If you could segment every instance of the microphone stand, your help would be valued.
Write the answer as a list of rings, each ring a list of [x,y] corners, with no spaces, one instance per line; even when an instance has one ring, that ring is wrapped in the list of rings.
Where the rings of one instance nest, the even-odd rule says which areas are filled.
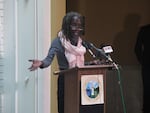
[[[126,108],[124,98],[123,91],[121,78],[120,74],[120,70],[117,64],[111,59],[110,55],[107,56],[103,51],[104,50],[99,49],[96,47],[91,43],[90,42],[91,47],[93,47],[96,51],[100,52],[101,55],[105,57],[105,59],[106,59],[111,63],[112,63],[115,68],[117,71],[118,78],[118,82],[120,89],[121,98],[123,109],[123,113],[126,113]]]
[[[110,56],[109,56],[111,60],[110,60],[117,71],[118,78],[118,82],[120,90],[121,99],[123,108],[123,113],[126,113],[126,105],[125,104],[123,91],[121,78],[120,69],[116,63],[112,60]]]

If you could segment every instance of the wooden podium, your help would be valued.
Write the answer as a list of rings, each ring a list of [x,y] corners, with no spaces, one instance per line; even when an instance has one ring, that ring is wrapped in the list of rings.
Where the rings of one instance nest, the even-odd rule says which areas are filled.
[[[106,99],[106,71],[110,68],[112,68],[112,65],[93,65],[91,66],[86,66],[78,68],[79,67],[77,67],[70,69],[59,72],[57,73],[63,73],[65,77],[65,89],[64,106],[64,113],[106,113],[106,107],[105,109]],[[81,77],[87,75],[85,76],[92,75],[99,75],[99,74],[103,76],[103,80],[104,98],[104,102],[103,104],[85,105],[81,105]]]

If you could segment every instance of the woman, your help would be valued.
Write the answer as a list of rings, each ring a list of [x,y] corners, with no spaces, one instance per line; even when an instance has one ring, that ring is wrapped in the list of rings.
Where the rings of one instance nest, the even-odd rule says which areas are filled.
[[[86,51],[86,48],[82,46],[82,38],[81,38],[84,34],[84,18],[79,13],[75,12],[70,12],[66,14],[63,19],[62,26],[61,30],[58,32],[58,36],[54,39],[49,50],[48,54],[45,59],[41,60],[33,59],[35,60],[28,60],[33,63],[29,69],[31,71],[33,71],[39,68],[45,68],[49,66],[52,62],[55,55],[57,56],[58,63],[60,71],[61,70],[63,70],[75,67],[76,66],[78,66],[79,67],[84,65],[84,55]],[[58,80],[58,112],[60,113],[64,113],[64,79],[63,75],[59,75]]]

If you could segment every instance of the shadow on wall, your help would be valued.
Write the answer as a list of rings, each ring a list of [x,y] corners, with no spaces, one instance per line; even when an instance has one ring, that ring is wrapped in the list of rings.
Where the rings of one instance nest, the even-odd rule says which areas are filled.
[[[116,62],[119,62],[120,65],[133,65],[137,63],[136,58],[134,53],[134,49],[135,43],[137,37],[137,33],[139,28],[140,19],[141,19],[140,15],[136,14],[128,14],[125,18],[123,26],[123,30],[117,33],[117,34],[114,38],[113,46],[114,48],[114,52],[113,57]]]

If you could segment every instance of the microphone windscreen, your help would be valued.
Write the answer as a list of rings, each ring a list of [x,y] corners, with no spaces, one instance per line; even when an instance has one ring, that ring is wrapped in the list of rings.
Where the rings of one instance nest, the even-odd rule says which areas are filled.
[[[87,49],[89,49],[89,48],[85,41],[82,41],[82,45]]]

